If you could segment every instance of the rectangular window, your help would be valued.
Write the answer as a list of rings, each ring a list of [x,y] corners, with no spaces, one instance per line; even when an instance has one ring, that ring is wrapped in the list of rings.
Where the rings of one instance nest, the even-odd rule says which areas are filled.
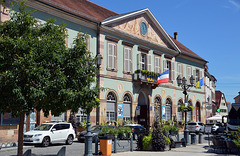
[[[146,55],[144,54],[140,54],[140,70],[146,70]]]
[[[155,57],[155,72],[157,73],[161,73],[160,62],[160,57]]]
[[[195,80],[197,83],[200,79],[200,72],[197,68],[196,70]]]
[[[163,67],[164,71],[169,70],[169,80],[173,81],[175,78],[175,77],[174,62],[172,62],[169,60],[164,60],[164,64],[163,62],[164,66],[164,69]]]
[[[131,73],[132,69],[132,53],[130,48],[124,48],[124,72],[126,72]]]
[[[117,50],[116,52],[117,48],[116,50],[116,44],[110,43],[108,43],[108,69],[115,70],[116,70],[116,58]]]

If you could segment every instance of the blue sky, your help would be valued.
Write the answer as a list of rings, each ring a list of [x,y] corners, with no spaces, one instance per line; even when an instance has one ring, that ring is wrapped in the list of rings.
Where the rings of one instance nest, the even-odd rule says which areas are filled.
[[[187,47],[209,62],[208,65],[210,74],[214,75],[217,79],[216,88],[224,93],[227,101],[233,103],[235,98],[240,90],[240,47],[240,0],[147,0],[89,0],[95,3],[120,14],[135,11],[140,9],[149,8],[153,14],[166,31],[166,32],[172,36],[174,32],[178,32],[178,40]]]

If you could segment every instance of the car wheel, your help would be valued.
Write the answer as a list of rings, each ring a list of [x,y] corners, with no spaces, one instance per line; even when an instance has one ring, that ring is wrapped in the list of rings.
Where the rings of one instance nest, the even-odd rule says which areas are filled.
[[[68,145],[71,145],[73,142],[73,136],[71,135],[69,135],[66,141],[67,146]]]
[[[50,138],[48,137],[44,137],[42,142],[42,146],[45,147],[49,146],[50,142]]]

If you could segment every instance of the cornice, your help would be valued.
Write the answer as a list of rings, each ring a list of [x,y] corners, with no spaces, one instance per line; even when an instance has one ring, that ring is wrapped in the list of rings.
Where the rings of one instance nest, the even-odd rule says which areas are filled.
[[[159,44],[157,44],[153,42],[145,40],[133,35],[127,33],[113,28],[102,25],[101,24],[101,29],[102,33],[104,32],[123,38],[127,38],[125,39],[132,41],[130,42],[134,42],[139,43],[140,46],[148,47],[154,50],[157,50],[169,53],[169,54],[176,55],[180,53],[176,51],[163,46]]]

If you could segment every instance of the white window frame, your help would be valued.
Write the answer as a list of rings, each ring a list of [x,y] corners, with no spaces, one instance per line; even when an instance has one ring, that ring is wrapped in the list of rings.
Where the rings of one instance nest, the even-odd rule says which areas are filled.
[[[146,57],[147,55],[143,53],[140,53],[140,61],[139,59],[140,70],[146,70],[147,60],[146,62]]]
[[[108,69],[112,70],[116,70],[117,58],[116,60],[117,50],[117,45],[111,42],[109,42],[108,45]]]
[[[132,71],[132,49],[127,47],[124,47],[124,72],[131,73]]]
[[[169,80],[173,81],[174,79],[175,81],[175,69],[174,71],[175,63],[172,61],[167,59],[163,61],[165,62],[163,63],[164,67],[163,66],[164,71],[169,70]]]

